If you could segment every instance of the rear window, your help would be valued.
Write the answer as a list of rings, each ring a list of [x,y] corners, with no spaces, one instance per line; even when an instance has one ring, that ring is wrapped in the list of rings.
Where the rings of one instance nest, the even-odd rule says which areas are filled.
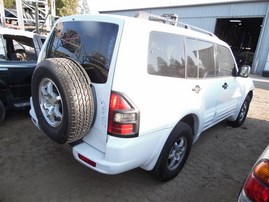
[[[97,83],[105,83],[107,80],[108,74],[110,67],[113,52],[118,31],[118,25],[110,23],[100,22],[78,21],[71,21],[73,22],[58,23],[55,28],[49,42],[46,55],[47,58],[64,57],[69,57],[81,64],[84,68],[89,76],[92,82]]]

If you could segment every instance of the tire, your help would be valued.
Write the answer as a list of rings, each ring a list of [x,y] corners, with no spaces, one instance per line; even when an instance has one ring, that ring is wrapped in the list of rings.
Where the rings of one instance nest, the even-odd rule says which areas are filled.
[[[0,126],[2,124],[5,118],[5,114],[6,114],[5,108],[1,100],[0,101]]]
[[[247,116],[251,99],[249,95],[248,94],[244,101],[241,107],[238,115],[235,121],[227,121],[228,125],[234,127],[240,127],[244,122]]]
[[[54,58],[50,59],[46,59],[39,63],[33,74],[31,88],[32,86],[32,96],[34,109],[37,116],[39,125],[46,135],[59,144],[71,143],[81,139],[87,134],[94,120],[95,109],[93,91],[89,77],[81,66],[70,59],[64,58]]]
[[[193,134],[191,127],[187,124],[182,122],[179,122],[175,128],[173,130],[167,140],[164,146],[157,162],[153,170],[152,171],[153,175],[158,179],[162,181],[167,181],[172,179],[177,176],[183,167],[189,155],[192,146]]]

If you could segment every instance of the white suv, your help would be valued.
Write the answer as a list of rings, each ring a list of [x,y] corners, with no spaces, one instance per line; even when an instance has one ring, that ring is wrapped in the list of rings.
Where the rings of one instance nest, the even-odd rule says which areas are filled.
[[[229,46],[212,34],[199,30],[194,31],[188,26],[174,26],[177,22],[166,18],[150,15],[145,19],[102,14],[98,15],[80,15],[61,18],[56,24],[50,33],[41,51],[39,58],[39,63],[32,77],[32,93],[30,114],[35,125],[44,131],[54,141],[61,144],[69,144],[72,148],[74,157],[83,164],[99,172],[107,174],[118,174],[139,167],[151,172],[162,181],[170,180],[179,173],[188,157],[192,145],[203,131],[221,121],[227,119],[229,124],[236,127],[242,125],[247,115],[254,88],[252,80],[248,78],[249,66],[244,66],[239,71]]]

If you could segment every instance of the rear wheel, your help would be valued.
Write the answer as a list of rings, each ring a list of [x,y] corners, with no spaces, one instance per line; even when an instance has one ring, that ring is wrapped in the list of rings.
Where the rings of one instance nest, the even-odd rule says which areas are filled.
[[[74,142],[82,138],[89,130],[94,120],[94,116],[95,110],[93,93],[88,76],[81,66],[70,59],[62,58],[54,58],[52,59],[46,59],[39,64],[34,72],[32,82],[32,95],[34,108],[41,128],[51,139],[60,144]]]
[[[187,159],[191,149],[192,143],[192,139],[193,135],[191,127],[188,124],[181,122],[173,129],[164,146],[157,162],[153,170],[152,171],[155,176],[156,177],[162,181],[166,181],[171,179],[177,176],[180,171],[183,167]]]
[[[0,126],[2,124],[5,118],[5,114],[6,114],[4,105],[3,104],[1,100],[0,101]]]

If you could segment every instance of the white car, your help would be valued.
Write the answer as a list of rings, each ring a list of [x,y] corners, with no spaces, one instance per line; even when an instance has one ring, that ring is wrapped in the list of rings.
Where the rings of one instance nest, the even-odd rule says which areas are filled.
[[[98,14],[100,15],[80,15],[61,18],[56,24],[50,33],[42,49],[38,60],[39,64],[32,77],[32,94],[30,114],[35,125],[54,141],[61,144],[69,144],[72,148],[74,157],[83,164],[99,172],[107,174],[118,174],[139,167],[152,172],[158,178],[164,181],[172,179],[179,173],[187,159],[192,145],[202,132],[223,120],[227,120],[230,125],[237,127],[244,123],[253,94],[254,87],[251,79],[247,77],[251,67],[245,66],[239,70],[232,53],[228,45],[213,34],[199,29],[193,30],[188,26],[173,26],[178,24],[173,15],[163,17],[145,14],[136,18],[111,15]]]
[[[248,176],[240,193],[238,198],[238,202],[268,202],[269,200],[269,144],[267,147],[258,159]]]

